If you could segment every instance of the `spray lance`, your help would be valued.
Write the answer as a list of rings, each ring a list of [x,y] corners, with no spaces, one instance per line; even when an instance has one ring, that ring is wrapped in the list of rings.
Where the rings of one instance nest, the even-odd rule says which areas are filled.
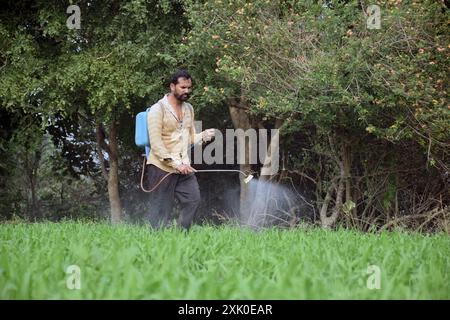
[[[243,171],[235,169],[208,169],[198,170],[194,169],[194,172],[237,172],[243,175],[245,178],[242,180],[247,184],[255,177],[251,174],[246,175]],[[141,188],[143,191],[148,193],[153,191],[161,184],[163,180],[172,174],[176,174],[175,173],[171,172],[168,173],[160,179],[156,185],[149,190],[146,190],[143,185],[144,173],[146,162],[146,154],[143,154],[144,159],[143,162],[143,169],[141,175]],[[190,149],[196,145],[194,144],[190,145]]]
[[[230,170],[224,169],[216,169],[196,170],[194,168],[194,172],[237,172],[245,176],[244,180],[243,181],[247,184],[252,180],[254,176],[250,174],[246,175],[243,171],[239,170],[235,170],[229,169]],[[147,193],[154,191],[162,182],[165,179],[172,174],[176,174],[175,173],[171,172],[168,173],[160,179],[156,185],[149,190],[145,189],[143,185],[144,171],[145,170],[142,170],[141,179],[141,189],[145,192],[149,192]],[[146,160],[144,156],[144,161],[143,165],[145,169]]]

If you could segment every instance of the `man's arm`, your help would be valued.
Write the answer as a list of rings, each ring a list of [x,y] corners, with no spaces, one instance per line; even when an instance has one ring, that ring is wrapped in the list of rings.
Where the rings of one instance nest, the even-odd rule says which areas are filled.
[[[190,144],[196,144],[201,141],[202,141],[203,135],[203,133],[202,132],[198,133],[196,133],[194,122],[194,114],[192,106],[190,106],[191,115],[191,119],[190,138]]]
[[[192,106],[190,106],[191,116],[191,117],[190,139],[189,144],[196,144],[200,142],[200,141],[205,142],[210,141],[214,135],[215,129],[208,129],[199,133],[196,133],[194,122],[194,114]]]

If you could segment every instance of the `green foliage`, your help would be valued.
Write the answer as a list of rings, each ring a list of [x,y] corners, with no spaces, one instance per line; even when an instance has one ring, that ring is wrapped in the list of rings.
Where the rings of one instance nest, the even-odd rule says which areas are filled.
[[[130,117],[156,101],[165,91],[163,81],[176,66],[176,61],[169,57],[185,24],[181,14],[181,4],[167,1],[138,0],[128,1],[77,1],[81,14],[81,29],[70,30],[66,25],[68,4],[60,1],[37,1],[30,2],[21,1],[7,1],[0,15],[0,108],[19,115],[28,114],[37,120],[37,124],[43,131],[55,125],[62,114],[67,120],[80,118],[89,119],[84,122],[92,127],[82,129],[93,132],[97,123],[102,123],[104,127],[128,115],[128,123],[121,125],[118,139],[128,139],[131,135],[133,121]],[[132,144],[133,139],[129,139],[125,144]],[[68,136],[76,132],[64,132]],[[65,140],[66,136],[55,139]]]
[[[449,15],[445,3],[437,1],[378,1],[381,11],[381,29],[368,29],[366,12],[359,1],[320,1],[227,1],[218,0],[202,2],[189,1],[185,7],[191,28],[186,34],[179,52],[202,77],[200,99],[204,105],[223,102],[231,98],[244,99],[248,104],[248,113],[254,122],[272,125],[278,120],[282,120],[280,150],[284,150],[287,166],[312,177],[313,185],[319,211],[331,181],[340,175],[340,164],[344,159],[343,148],[349,149],[351,159],[348,195],[355,193],[362,196],[342,208],[349,213],[353,202],[358,213],[364,215],[375,202],[380,212],[394,210],[392,204],[394,191],[403,188],[410,190],[416,183],[436,184],[434,193],[424,197],[444,197],[444,206],[449,204],[448,183],[440,179],[448,175],[449,170],[450,110],[448,104],[448,21]],[[399,200],[401,212],[413,212],[415,194]],[[395,171],[399,182],[394,186],[383,181],[383,171]],[[402,179],[398,172],[419,169],[421,178],[414,180],[406,174]],[[381,186],[382,192],[368,185]],[[426,192],[426,188],[421,184],[419,192]],[[367,190],[357,190],[363,184]]]
[[[284,1],[211,1],[203,3],[192,2],[186,8],[192,28],[186,37],[185,52],[205,59],[210,66],[215,59],[215,67],[211,67],[205,80],[205,90],[202,94],[212,101],[214,97],[244,94],[251,103],[251,114],[266,119],[286,119],[285,127],[313,125],[325,132],[334,133],[338,130],[345,130],[363,137],[369,134],[394,142],[412,138],[419,142],[428,137],[434,141],[433,146],[441,147],[450,137],[447,129],[450,113],[447,103],[448,70],[445,66],[448,53],[448,35],[445,31],[448,15],[439,2],[431,1],[394,4],[387,2],[380,4],[382,12],[382,30],[367,30],[365,14],[357,1],[336,3],[327,8],[313,1],[301,3]]]
[[[110,121],[112,116],[117,117],[123,112],[134,112],[144,106],[133,106],[134,100],[162,92],[162,77],[177,64],[175,60],[166,58],[176,43],[176,37],[183,27],[183,19],[176,13],[182,8],[176,4],[170,5],[166,2],[134,0],[127,2],[108,1],[98,2],[82,1],[77,3],[81,11],[81,29],[69,30],[65,24],[67,17],[66,4],[59,2],[37,1],[32,9],[20,11],[17,4],[9,1],[9,7],[3,11],[0,32],[2,38],[1,59],[4,63],[1,73],[0,104],[4,107],[12,110],[20,108],[28,112],[39,111],[49,118],[56,112],[70,114],[77,110],[93,116],[100,121]],[[2,19],[13,12],[18,15],[16,19]]]
[[[101,216],[105,213],[100,211],[103,204],[94,180],[84,174],[77,178],[69,174],[67,167],[61,156],[61,151],[54,146],[50,136],[34,125],[25,130],[16,130],[12,137],[5,146],[9,154],[4,164],[3,184],[0,189],[0,220],[9,219],[17,217],[29,220],[40,219],[59,220],[66,216],[75,219],[88,216],[93,217]]]

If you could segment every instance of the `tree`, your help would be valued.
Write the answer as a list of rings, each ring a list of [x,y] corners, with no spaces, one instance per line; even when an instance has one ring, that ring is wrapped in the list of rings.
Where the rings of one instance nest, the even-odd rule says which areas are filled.
[[[281,150],[285,149],[295,173],[314,183],[317,207],[322,225],[331,228],[338,220],[349,221],[362,228],[367,228],[382,215],[385,222],[390,220],[389,212],[393,207],[379,207],[377,203],[389,203],[393,201],[391,189],[398,190],[401,186],[372,179],[373,174],[392,171],[398,174],[406,156],[404,152],[406,145],[421,152],[409,163],[420,164],[424,177],[444,175],[448,172],[448,142],[450,138],[446,127],[450,117],[445,85],[448,81],[446,63],[448,36],[445,31],[448,14],[443,3],[433,1],[387,2],[380,4],[382,12],[382,30],[368,30],[366,8],[360,1],[330,1],[325,4],[318,1],[215,1],[206,3],[190,2],[186,9],[192,29],[186,36],[186,52],[191,52],[190,61],[207,61],[208,68],[199,68],[204,74],[204,100],[221,101],[224,96],[240,101],[238,116],[246,123],[282,122]],[[295,137],[305,138],[307,147],[300,150],[291,150]],[[389,154],[388,158],[381,158],[378,168],[367,164],[383,154]],[[445,195],[443,182],[438,180],[436,195]],[[382,191],[371,194],[371,183],[378,184]],[[444,212],[449,200],[447,194],[439,212]],[[404,208],[408,211],[409,201],[404,197]],[[432,210],[431,200],[425,207]],[[399,215],[398,204],[393,215]],[[378,213],[367,216],[369,211]]]
[[[165,53],[173,48],[184,25],[180,4],[167,1],[153,1],[136,0],[132,1],[105,1],[101,2],[81,1],[77,3],[81,13],[81,29],[69,29],[66,25],[66,4],[56,1],[35,1],[31,3],[8,1],[2,15],[0,30],[2,37],[1,60],[3,64],[0,97],[1,106],[11,111],[21,109],[41,116],[43,127],[55,121],[55,113],[68,117],[76,113],[90,119],[96,133],[99,159],[104,177],[107,181],[112,223],[120,222],[122,215],[122,206],[119,194],[119,143],[118,120],[124,112],[134,113],[143,109],[142,105],[133,104],[148,98],[155,99],[161,92],[163,76],[168,74],[174,63]]]

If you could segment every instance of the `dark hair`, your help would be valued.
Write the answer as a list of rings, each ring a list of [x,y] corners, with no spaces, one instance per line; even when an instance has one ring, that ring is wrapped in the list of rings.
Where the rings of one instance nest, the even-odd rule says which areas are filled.
[[[176,85],[178,83],[178,79],[180,78],[191,79],[192,81],[192,78],[190,74],[185,70],[184,69],[180,69],[173,74],[171,76],[169,84],[173,84],[172,83]]]

